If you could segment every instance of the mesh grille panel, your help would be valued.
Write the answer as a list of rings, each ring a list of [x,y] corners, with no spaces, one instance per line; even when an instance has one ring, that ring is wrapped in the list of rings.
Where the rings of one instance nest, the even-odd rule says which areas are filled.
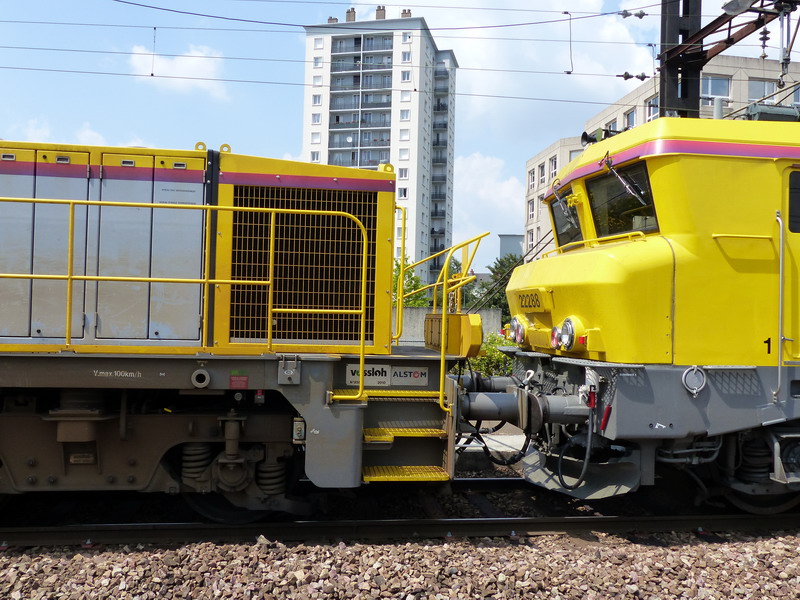
[[[362,236],[353,220],[340,216],[312,214],[279,214],[234,212],[233,232],[232,279],[265,281],[269,278],[270,220],[275,218],[273,316],[273,340],[301,343],[359,343],[360,316],[353,314],[281,314],[280,309],[356,310],[361,306]],[[246,186],[234,186],[234,207],[347,212],[359,219],[367,230],[367,313],[366,340],[371,341],[373,331],[375,268],[375,237],[377,206],[377,192],[368,192]],[[268,338],[268,290],[267,286],[233,285],[231,292],[231,341],[260,341]]]

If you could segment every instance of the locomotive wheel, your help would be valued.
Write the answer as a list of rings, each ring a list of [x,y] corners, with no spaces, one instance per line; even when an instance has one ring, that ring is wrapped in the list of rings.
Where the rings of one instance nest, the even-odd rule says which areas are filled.
[[[732,491],[725,496],[728,502],[738,509],[751,514],[764,515],[778,514],[791,509],[800,504],[800,493],[791,493],[775,495],[748,495],[736,491]]]
[[[263,510],[251,510],[234,505],[221,494],[213,493],[202,494],[196,493],[187,493],[182,496],[189,507],[202,517],[214,522],[236,525],[254,523],[270,515],[273,511]]]

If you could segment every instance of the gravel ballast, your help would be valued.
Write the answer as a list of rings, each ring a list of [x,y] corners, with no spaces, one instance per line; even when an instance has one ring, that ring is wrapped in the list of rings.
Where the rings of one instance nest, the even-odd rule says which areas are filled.
[[[381,544],[286,545],[261,538],[251,545],[192,544],[174,548],[129,546],[101,549],[38,548],[0,553],[0,598],[13,600],[154,599],[187,598],[193,599],[342,598],[395,598],[406,600],[465,598],[527,598],[570,599],[641,598],[666,600],[672,598],[724,599],[733,598],[797,598],[800,594],[800,536],[780,532],[770,537],[752,537],[741,534],[715,535],[707,539],[692,534],[673,533],[632,540],[604,533],[580,537],[558,535],[524,538],[520,540],[490,539]]]

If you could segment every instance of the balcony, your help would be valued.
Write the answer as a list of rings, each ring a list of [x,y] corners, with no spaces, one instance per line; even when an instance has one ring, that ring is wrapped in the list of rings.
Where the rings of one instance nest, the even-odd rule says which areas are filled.
[[[390,121],[379,121],[377,122],[373,121],[369,121],[362,119],[361,122],[361,126],[365,128],[376,128],[374,129],[390,128],[391,124]]]
[[[357,161],[347,160],[343,159],[339,160],[334,159],[329,163],[330,165],[348,167],[357,167],[358,165]]]
[[[357,146],[356,142],[338,141],[333,141],[329,143],[329,148],[334,149],[356,148]]]
[[[393,44],[391,40],[385,42],[379,41],[365,42],[363,46],[363,51],[366,52],[378,51],[393,50]]]
[[[382,108],[391,107],[391,100],[385,101],[362,101],[362,108]]]
[[[445,218],[446,216],[446,211],[442,210],[435,210],[431,212],[431,216],[434,218]]]
[[[433,227],[435,228],[431,228],[431,235],[434,236],[441,236],[445,235],[445,228],[442,227],[438,228]]]
[[[447,197],[446,193],[442,192],[435,192],[431,194],[431,199],[434,200],[445,200],[448,198]]]
[[[362,159],[359,166],[362,167],[374,167],[380,164],[381,162],[380,160],[376,159]]]
[[[331,72],[335,73],[340,72],[355,71],[359,71],[361,66],[360,63],[348,63],[344,64],[336,63],[331,63]]]
[[[392,70],[392,63],[362,63],[362,70],[365,71],[388,70]]]
[[[361,147],[367,148],[376,147],[386,147],[390,145],[390,139],[386,138],[385,139],[381,138],[383,139],[362,140]]]
[[[434,121],[433,125],[433,129],[435,130],[440,129],[447,129],[447,121]]]
[[[445,155],[437,155],[435,154],[432,158],[432,164],[447,164],[447,156]]]
[[[443,244],[439,245],[431,245],[430,248],[430,254],[435,254],[444,250],[445,250],[445,246]]]
[[[365,90],[388,89],[392,87],[391,81],[383,82],[385,81],[376,81],[371,83],[367,82],[363,82],[360,87],[360,89]]]
[[[341,41],[334,44],[331,50],[332,54],[351,53],[356,53],[361,52],[361,44],[353,42],[348,43]]]
[[[355,85],[351,83],[349,84],[337,84],[331,83],[330,88],[331,92],[342,91],[350,91],[362,89],[360,85]]]
[[[448,109],[448,104],[445,102],[438,101],[440,102],[436,102],[433,108],[434,113],[435,112],[446,112]]]
[[[436,67],[434,71],[434,77],[438,79],[441,78],[448,78],[449,76],[449,72],[447,68],[440,67]]]
[[[432,144],[434,148],[440,148],[447,147],[447,140],[443,140],[435,139]]]
[[[330,109],[331,111],[340,110],[351,110],[360,108],[359,102],[351,100],[334,99],[338,101],[336,101],[331,104]]]
[[[338,122],[333,122],[329,123],[329,129],[357,129],[359,125],[358,121],[340,121]]]
[[[436,84],[434,87],[434,92],[437,93],[445,93],[449,92],[450,88],[449,84]]]
[[[447,175],[445,174],[436,174],[432,175],[431,180],[433,182],[446,182],[447,180]]]

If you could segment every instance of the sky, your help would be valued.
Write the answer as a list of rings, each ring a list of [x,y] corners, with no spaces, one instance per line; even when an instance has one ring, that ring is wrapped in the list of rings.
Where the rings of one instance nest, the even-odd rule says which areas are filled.
[[[0,138],[6,140],[190,149],[200,140],[212,149],[228,143],[234,153],[300,159],[303,124],[304,25],[322,24],[332,15],[343,21],[346,8],[355,6],[358,20],[374,19],[376,4],[339,2],[276,0],[117,0],[33,1],[4,0],[0,21]],[[499,234],[523,233],[525,222],[525,161],[561,137],[580,135],[586,120],[642,83],[617,77],[623,73],[654,75],[660,23],[660,0],[466,0],[414,0],[408,4],[386,4],[387,18],[398,18],[405,7],[426,20],[439,49],[453,49],[460,65],[456,81],[454,237],[455,242],[489,231],[474,264],[475,271],[485,271],[499,252]],[[705,0],[704,12],[716,16],[723,0]],[[624,9],[645,15],[624,18],[617,13]]]

